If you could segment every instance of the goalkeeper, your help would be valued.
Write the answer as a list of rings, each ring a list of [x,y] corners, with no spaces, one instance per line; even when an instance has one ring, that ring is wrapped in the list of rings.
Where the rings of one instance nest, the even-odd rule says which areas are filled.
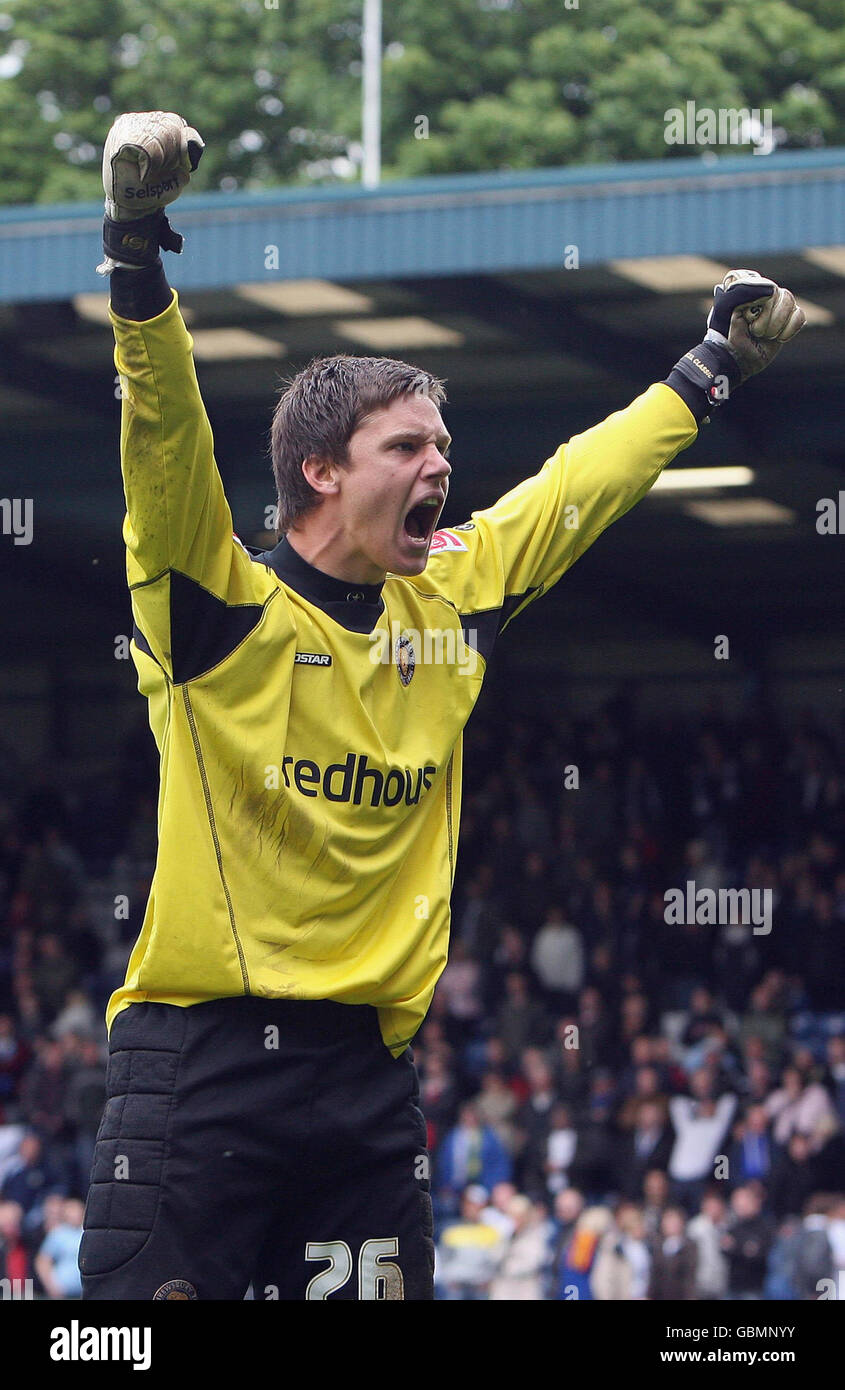
[[[127,510],[124,531],[134,624],[132,651],[161,759],[158,859],[146,913],[123,983],[109,1002],[108,1098],[96,1145],[80,1258],[85,1299],[242,1299],[251,1282],[259,1299],[431,1299],[431,1213],[425,1131],[409,1044],[423,1020],[446,958],[461,790],[461,740],[495,643],[512,618],[559,579],[606,527],[635,504],[741,382],[764,368],[804,322],[791,294],[750,271],[733,271],[717,289],[704,340],[629,406],[561,446],[538,472],[460,527],[437,532],[450,474],[441,381],[393,359],[337,356],[311,362],[280,395],[272,423],[272,458],[278,493],[279,543],[260,553],[235,538],[177,296],[167,284],[159,252],[182,246],[163,211],[186,186],[203,150],[200,136],[172,112],[120,116],[105,148],[105,260],[123,399],[121,453]]]

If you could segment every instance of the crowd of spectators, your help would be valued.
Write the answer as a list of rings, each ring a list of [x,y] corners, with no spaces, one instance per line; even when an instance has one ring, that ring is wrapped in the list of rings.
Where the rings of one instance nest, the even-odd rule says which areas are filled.
[[[527,715],[484,702],[468,728],[450,959],[414,1048],[431,1151],[439,1297],[489,1299],[834,1298],[845,1259],[845,1029],[842,986],[845,951],[845,739],[806,710],[781,722],[770,710],[731,720],[714,707],[688,717],[643,720],[621,696],[589,718]],[[143,914],[155,858],[156,754],[147,730],[128,743],[124,763],[110,774],[56,787],[48,774],[0,786],[0,1279],[31,1281],[41,1297],[78,1297],[75,1258],[94,1142],[104,1097],[106,1000],[121,978]],[[691,882],[695,890],[746,889],[767,905],[765,916],[720,912],[718,921],[672,920],[665,895]]]
[[[842,985],[845,960],[845,787],[842,731],[823,727],[807,710],[782,725],[770,711],[731,721],[711,707],[694,719],[639,721],[621,698],[589,720],[515,718],[481,730],[469,748],[450,957],[415,1048],[432,1158],[441,1297],[645,1299],[835,1297],[845,1260],[845,1016]],[[740,910],[678,922],[667,910],[667,893],[692,883],[697,890],[748,889]]]

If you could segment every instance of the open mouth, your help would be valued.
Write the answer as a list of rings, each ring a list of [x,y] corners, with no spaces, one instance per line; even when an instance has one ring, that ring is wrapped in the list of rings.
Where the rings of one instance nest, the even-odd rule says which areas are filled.
[[[440,502],[437,498],[419,503],[410,509],[404,520],[404,532],[407,539],[417,546],[425,546],[430,542],[440,509]]]

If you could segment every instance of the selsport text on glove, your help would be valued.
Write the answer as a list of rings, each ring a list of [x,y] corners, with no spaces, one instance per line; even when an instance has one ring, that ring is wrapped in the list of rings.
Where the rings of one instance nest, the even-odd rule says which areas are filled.
[[[205,145],[198,132],[175,112],[124,113],[113,124],[106,140],[103,157],[103,182],[105,195],[104,242],[105,259],[96,269],[104,276],[117,266],[133,269],[153,265],[162,249],[181,253],[184,238],[172,228],[163,209],[178,197],[198,165]]]

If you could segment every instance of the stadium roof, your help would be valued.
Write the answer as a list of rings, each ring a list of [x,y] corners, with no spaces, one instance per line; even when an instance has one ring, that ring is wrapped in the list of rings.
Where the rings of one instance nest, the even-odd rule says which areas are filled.
[[[496,273],[517,269],[550,269],[564,264],[566,247],[577,246],[581,267],[617,259],[684,253],[711,255],[731,248],[770,253],[838,242],[845,222],[845,149],[719,159],[706,157],[620,165],[451,176],[385,184],[374,190],[355,187],[274,190],[258,193],[189,195],[179,207],[179,227],[202,235],[173,274],[177,288],[214,288],[240,281],[275,281],[291,278],[359,279],[403,276]],[[13,208],[0,213],[0,303],[62,298],[97,288],[92,257],[101,220],[99,204]]]
[[[266,433],[277,383],[320,352],[384,353],[410,360],[447,379],[455,465],[446,520],[454,524],[539,466],[558,443],[624,405],[699,338],[714,284],[732,266],[750,265],[795,290],[810,316],[799,342],[721,414],[675,467],[733,465],[753,470],[748,483],[682,495],[654,493],[581,563],[543,610],[542,625],[576,612],[580,630],[636,634],[648,622],[710,648],[728,613],[747,653],[774,631],[794,641],[843,627],[845,578],[836,537],[818,535],[817,503],[845,489],[841,385],[845,371],[845,150],[734,159],[456,177],[386,187],[187,197],[174,220],[191,238],[183,258],[166,257],[194,338],[199,375],[237,528],[246,541],[260,538],[274,490],[266,456]],[[71,642],[74,627],[118,632],[125,601],[119,528],[123,505],[116,459],[119,413],[104,283],[97,275],[100,213],[87,207],[8,210],[0,216],[2,291],[0,310],[0,457],[5,497],[34,497],[37,544],[16,549],[5,539],[0,559],[6,601],[2,637],[22,651],[43,631],[46,643]],[[68,617],[56,630],[51,553],[59,557]],[[264,273],[264,247],[279,247],[279,269]],[[571,245],[579,246],[578,269],[565,258]]]

